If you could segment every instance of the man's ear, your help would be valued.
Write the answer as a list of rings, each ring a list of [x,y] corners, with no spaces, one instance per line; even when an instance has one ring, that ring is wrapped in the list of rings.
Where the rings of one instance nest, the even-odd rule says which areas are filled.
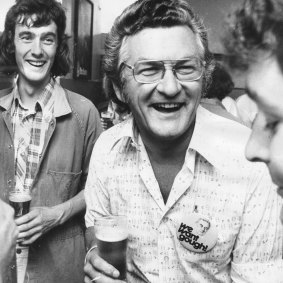
[[[114,83],[112,83],[113,88],[118,99],[121,101],[125,103],[124,95],[123,94],[118,86]]]

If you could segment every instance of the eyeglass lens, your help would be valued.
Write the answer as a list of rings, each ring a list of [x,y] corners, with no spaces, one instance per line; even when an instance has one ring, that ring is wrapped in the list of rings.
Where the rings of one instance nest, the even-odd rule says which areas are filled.
[[[193,59],[177,60],[168,62],[158,61],[139,61],[135,64],[134,69],[134,74],[135,78],[138,82],[145,83],[151,83],[160,81],[163,77],[166,69],[171,69],[179,81],[192,81],[196,80],[200,78],[202,74],[202,66],[201,61],[197,58],[191,58]],[[167,67],[170,66],[170,68]]]

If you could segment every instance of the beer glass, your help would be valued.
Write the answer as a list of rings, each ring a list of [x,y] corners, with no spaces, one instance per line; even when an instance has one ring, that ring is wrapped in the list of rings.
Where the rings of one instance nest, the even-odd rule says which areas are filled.
[[[109,111],[105,111],[101,112],[101,119],[102,125],[105,130],[108,129],[113,126],[113,119],[114,114]]]
[[[9,194],[9,201],[10,205],[14,208],[15,212],[15,218],[17,218],[26,214],[29,212],[31,199],[31,195],[27,193],[18,193],[14,192]]]
[[[16,190],[9,192],[9,201],[10,205],[14,208],[15,212],[15,218],[21,217],[22,216],[26,214],[30,211],[30,207],[31,197],[30,193],[25,191],[23,192]],[[30,249],[26,246],[22,246],[21,243],[17,243],[16,247],[16,251],[17,281],[19,283],[23,283],[25,277],[28,258],[29,250]],[[28,279],[28,274],[27,277]]]
[[[118,215],[110,215],[102,217],[95,218],[94,223],[94,230],[95,236],[97,240],[98,254],[102,258],[110,264],[114,266],[120,273],[119,279],[126,279],[126,262],[127,240],[128,235],[127,226],[127,221],[126,216]]]

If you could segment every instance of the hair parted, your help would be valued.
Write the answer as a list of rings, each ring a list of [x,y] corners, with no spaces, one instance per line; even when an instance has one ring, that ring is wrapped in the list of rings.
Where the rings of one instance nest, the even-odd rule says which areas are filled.
[[[282,0],[246,0],[241,8],[236,10],[233,14],[229,15],[226,28],[228,28],[223,39],[224,44],[228,53],[228,62],[231,68],[242,70],[246,70],[252,62],[258,58],[258,51],[262,51],[273,56],[273,55],[277,57],[282,70],[283,64],[283,4]]]
[[[200,49],[200,54],[205,62],[206,62],[204,76],[204,85],[203,92],[205,93],[210,83],[211,77],[211,73],[214,67],[214,61],[208,48],[208,44],[207,33],[202,21],[193,11],[186,0],[139,0],[134,3],[125,9],[121,15],[117,17],[111,30],[106,39],[105,45],[104,68],[105,73],[104,86],[106,94],[115,102],[129,111],[128,105],[120,101],[117,97],[113,88],[112,83],[114,83],[121,91],[123,87],[120,69],[120,62],[121,56],[124,52],[121,48],[123,43],[129,35],[131,36],[146,28],[182,26],[188,26],[196,36]]]
[[[65,12],[61,4],[55,0],[17,0],[15,4],[11,7],[7,13],[5,21],[5,27],[0,39],[0,50],[1,52],[0,57],[2,62],[7,66],[16,66],[15,55],[14,38],[16,25],[20,23],[29,26],[32,21],[32,27],[38,27],[47,25],[54,21],[57,27],[58,45],[54,62],[51,71],[51,75],[55,77],[61,75],[65,75],[69,72],[70,68],[69,48],[67,42],[69,37],[65,34],[66,22],[66,17]],[[35,20],[34,19],[33,15],[36,15]]]

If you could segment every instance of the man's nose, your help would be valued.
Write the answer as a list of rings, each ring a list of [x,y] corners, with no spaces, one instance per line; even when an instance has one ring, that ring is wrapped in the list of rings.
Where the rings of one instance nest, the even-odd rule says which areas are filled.
[[[263,117],[260,115],[258,115],[255,120],[253,124],[252,132],[246,146],[246,152],[245,152],[247,160],[254,162],[262,162],[267,163],[269,162],[269,158],[270,136],[269,132],[265,129],[265,123]]]
[[[42,45],[41,41],[39,39],[35,39],[33,42],[31,51],[34,56],[42,56],[43,52]]]
[[[172,96],[172,97],[176,95],[181,91],[181,87],[180,83],[177,79],[175,75],[174,71],[172,68],[168,69],[170,68],[166,69],[164,75],[162,79],[158,84],[157,86],[157,90],[161,93],[168,96]]]

